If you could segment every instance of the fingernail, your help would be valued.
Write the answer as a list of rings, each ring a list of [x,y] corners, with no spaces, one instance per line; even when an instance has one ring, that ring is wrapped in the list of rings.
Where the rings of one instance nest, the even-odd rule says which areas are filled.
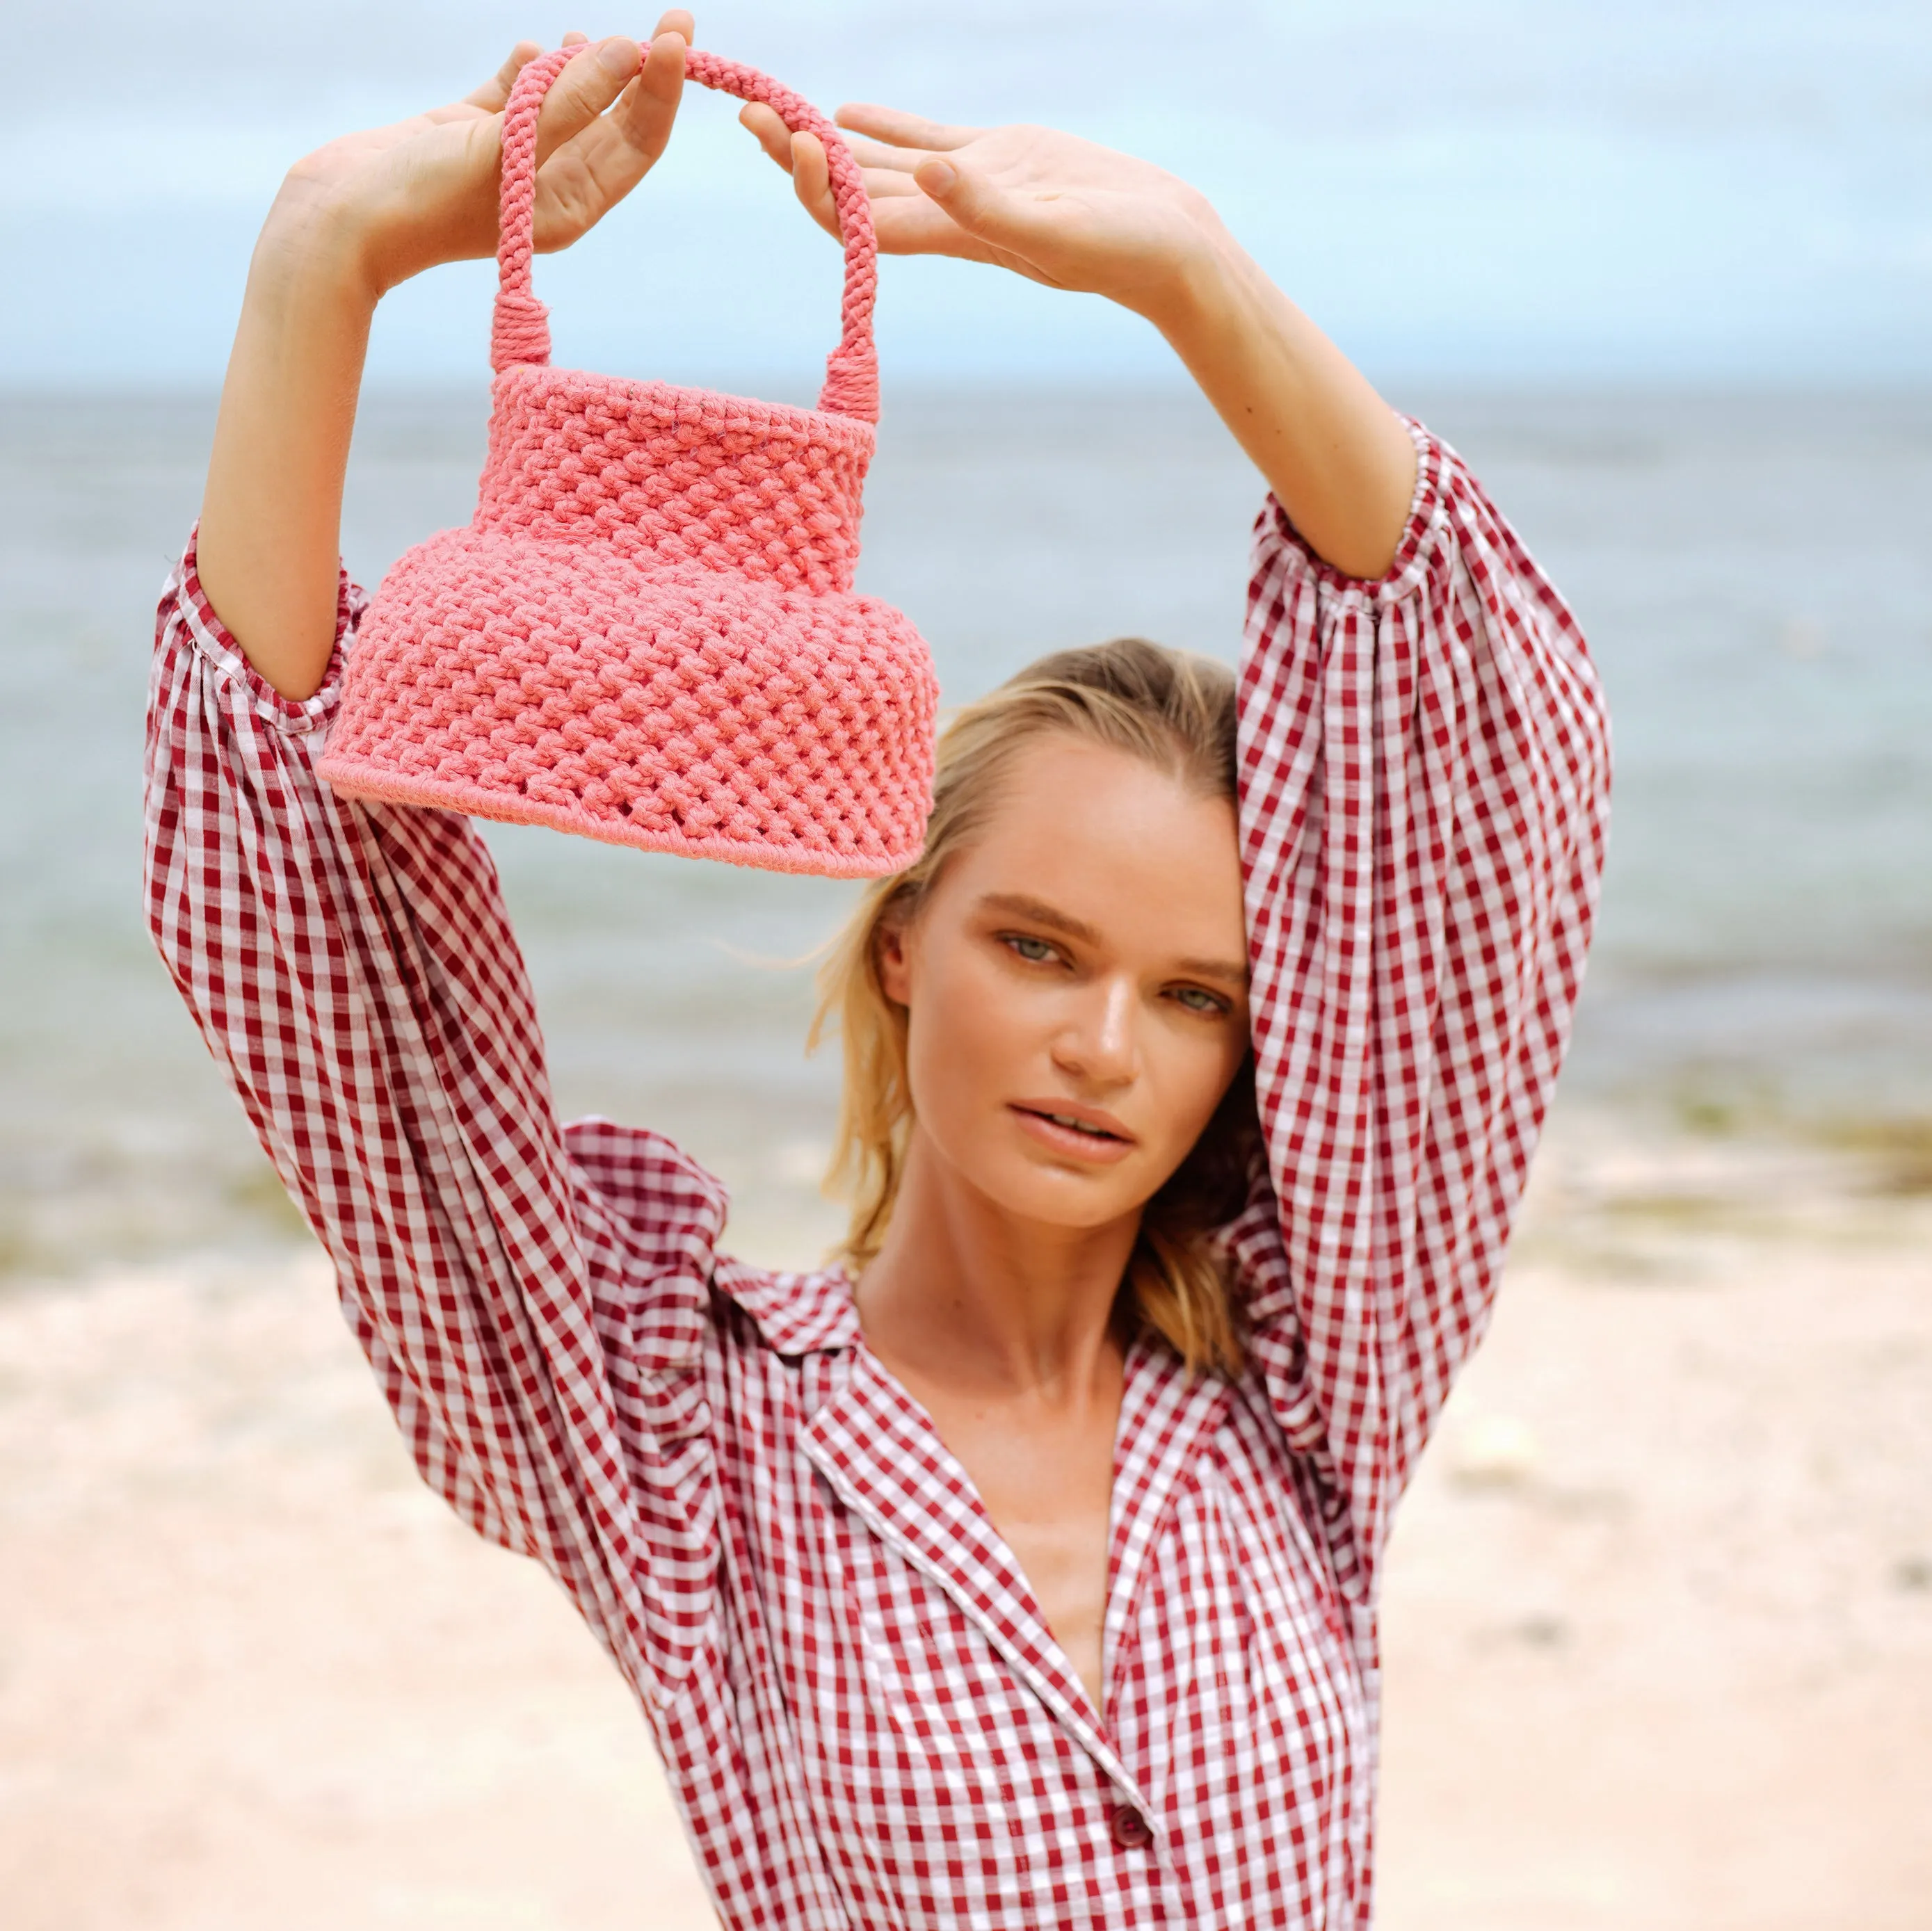
[[[923,163],[916,171],[917,184],[928,193],[937,196],[950,193],[956,184],[958,178],[956,169],[950,163],[936,160]]]
[[[606,70],[615,76],[627,76],[634,70],[638,64],[638,50],[628,41],[620,39],[612,39],[602,43],[598,50],[598,58]]]

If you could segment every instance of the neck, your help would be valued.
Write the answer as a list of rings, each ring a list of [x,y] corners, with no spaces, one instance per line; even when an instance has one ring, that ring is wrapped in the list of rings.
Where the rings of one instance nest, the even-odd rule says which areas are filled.
[[[890,1365],[962,1393],[1029,1396],[1057,1403],[1082,1402],[1119,1363],[1112,1314],[1138,1231],[1138,1215],[1100,1227],[1070,1228],[1019,1219],[1004,1211],[964,1179],[914,1126],[886,1237],[858,1285],[858,1309],[868,1344]]]

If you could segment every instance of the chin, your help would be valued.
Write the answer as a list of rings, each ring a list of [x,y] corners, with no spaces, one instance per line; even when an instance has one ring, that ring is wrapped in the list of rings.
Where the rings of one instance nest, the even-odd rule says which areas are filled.
[[[1045,1225],[1072,1229],[1097,1229],[1138,1213],[1154,1189],[1143,1192],[1114,1171],[1102,1180],[1022,1159],[989,1163],[990,1170],[975,1180],[981,1192],[1005,1213]]]

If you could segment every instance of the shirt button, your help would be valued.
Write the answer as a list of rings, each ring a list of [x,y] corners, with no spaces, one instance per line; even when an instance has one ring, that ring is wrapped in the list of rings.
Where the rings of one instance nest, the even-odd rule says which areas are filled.
[[[1109,1828],[1114,1843],[1122,1850],[1133,1851],[1144,1849],[1152,1843],[1154,1834],[1150,1825],[1137,1810],[1126,1804],[1114,1807],[1109,1814]]]

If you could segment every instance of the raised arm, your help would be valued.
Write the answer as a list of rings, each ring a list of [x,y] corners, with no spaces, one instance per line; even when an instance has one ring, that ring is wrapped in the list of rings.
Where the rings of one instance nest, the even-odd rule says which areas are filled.
[[[1200,193],[1151,164],[1053,130],[1028,125],[986,129],[946,126],[879,106],[846,106],[836,119],[855,135],[882,252],[945,254],[1000,265],[1048,285],[1100,294],[1145,317],[1168,339],[1316,553],[1348,575],[1375,579],[1388,571],[1405,526],[1416,477],[1416,452],[1406,429],[1361,374],[1244,252]],[[790,136],[770,109],[752,105],[740,116],[775,161],[790,170],[798,196],[821,226],[838,235],[823,148],[812,135]]]
[[[1258,531],[1240,694],[1240,820],[1257,1085],[1273,1189],[1231,1234],[1247,1280],[1256,1364],[1289,1440],[1318,1476],[1340,1576],[1358,1599],[1370,1594],[1393,1510],[1459,1369],[1485,1327],[1512,1218],[1568,1036],[1604,858],[1610,754],[1603,699],[1582,637],[1563,603],[1454,452],[1400,417],[1239,248],[1198,193],[1150,165],[1045,128],[951,128],[878,106],[848,107],[883,250],[956,255],[1112,298],[1150,319],[1171,342],[1271,487]],[[822,225],[831,225],[821,150],[754,108],[742,117]]]
[[[695,1654],[716,1564],[699,1401],[712,1250],[723,1209],[717,1187],[662,1141],[591,1125],[566,1135],[556,1119],[531,993],[486,849],[459,815],[358,803],[319,780],[314,754],[334,714],[361,599],[334,566],[334,526],[372,278],[355,298],[332,280],[328,249],[305,255],[285,230],[258,260],[210,486],[207,557],[191,542],[161,601],[150,694],[146,793],[148,919],[163,959],[286,1186],[334,1263],[344,1309],[424,1477],[480,1532],[549,1567],[641,1692],[658,1697]],[[476,111],[375,136],[376,160],[418,142],[433,157],[448,127],[494,124]],[[627,85],[592,50],[578,112]],[[245,652],[200,575],[218,556],[222,597],[251,628]],[[291,258],[318,280],[288,279]],[[308,296],[332,288],[346,307]]]
[[[334,640],[341,496],[369,332],[376,302],[390,288],[441,262],[490,256],[496,250],[500,116],[518,72],[538,49],[518,46],[496,76],[464,100],[389,127],[344,136],[296,164],[277,197],[256,248],[224,386],[200,526],[199,571],[203,592],[257,671],[283,696],[304,700],[320,685]],[[664,148],[680,97],[692,16],[679,10],[665,14],[641,69],[637,43],[619,37],[585,46],[548,92],[538,118],[536,245],[551,250],[575,240],[638,183]]]

